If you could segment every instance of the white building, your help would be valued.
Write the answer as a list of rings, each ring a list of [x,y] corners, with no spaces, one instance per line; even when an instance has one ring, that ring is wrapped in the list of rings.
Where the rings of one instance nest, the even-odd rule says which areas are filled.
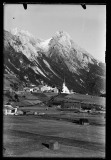
[[[54,93],[58,93],[58,89],[56,88],[57,87],[53,88],[49,86],[45,85],[46,86],[41,87],[41,90],[42,92],[47,91],[54,91]]]
[[[56,87],[53,89],[54,93],[58,93],[58,89]]]
[[[32,88],[30,88],[30,92],[33,92],[34,89]]]
[[[34,87],[33,90],[33,92],[35,92],[39,91],[39,87]]]
[[[62,89],[62,92],[60,93],[65,93],[70,94],[70,91],[69,90],[65,84],[65,79],[64,81]]]
[[[4,115],[17,115],[17,108],[14,108],[10,105],[4,105],[4,110],[3,108]]]

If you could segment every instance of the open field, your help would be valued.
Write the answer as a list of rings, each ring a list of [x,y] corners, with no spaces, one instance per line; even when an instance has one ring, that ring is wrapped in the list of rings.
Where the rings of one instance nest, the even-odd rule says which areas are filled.
[[[63,157],[105,157],[105,114],[95,114],[95,115],[88,113],[76,113],[72,110],[73,111],[67,111],[58,109],[55,107],[49,107],[43,103],[39,104],[40,101],[45,101],[52,97],[57,95],[52,93],[37,93],[33,94],[29,93],[25,94],[25,98],[20,97],[20,101],[22,107],[18,108],[18,110],[26,111],[30,111],[25,115],[9,116],[4,116],[3,127],[3,147],[6,149],[4,155],[6,157]],[[43,144],[48,144],[51,140],[58,141],[60,145],[60,149],[56,150],[52,150]],[[87,118],[89,122],[89,125],[81,125],[76,122],[81,118]],[[63,96],[67,96],[63,94],[59,97],[60,100],[65,99],[69,100]],[[37,112],[37,115],[32,115],[33,112]],[[39,113],[46,113],[43,115],[39,115]],[[77,96],[72,98],[74,99],[77,98]],[[83,100],[85,97],[83,95]],[[78,96],[79,99],[79,94]],[[98,97],[97,100],[98,102]],[[95,99],[90,99],[93,100]]]
[[[27,157],[105,157],[105,126],[85,125],[80,125],[73,123],[70,122],[44,118],[37,116],[30,115],[26,115],[24,116],[4,116],[4,124],[3,131],[4,129],[3,140],[3,145],[6,149],[7,151],[4,156],[8,156]],[[51,150],[44,145],[43,144],[43,143],[47,143],[51,140],[54,140],[59,142],[60,146],[60,149],[55,151],[56,150]],[[91,118],[93,119],[97,119],[98,115],[94,117]]]
[[[76,113],[73,111],[62,111],[58,109],[52,107],[47,109],[48,108],[44,105],[45,106],[35,105],[36,106],[26,107],[20,107],[20,110],[27,111],[31,111],[27,113],[27,115],[32,113],[30,112],[44,113],[46,114],[41,117],[39,115],[39,118],[46,119],[52,119],[61,120],[59,119],[67,121],[77,120],[81,118],[86,118],[88,119],[90,124],[101,125],[105,125],[105,117],[104,119],[105,114],[95,114],[95,115],[88,113]]]
[[[79,94],[75,93],[77,94],[70,94],[65,96],[65,99],[67,101],[71,100],[73,100],[71,101],[76,100],[80,102],[87,103],[95,104],[93,103],[100,105],[105,105],[105,98],[103,97],[94,96],[88,95]],[[62,99],[64,99],[64,98],[60,97],[61,98],[58,97],[57,99],[58,101]]]

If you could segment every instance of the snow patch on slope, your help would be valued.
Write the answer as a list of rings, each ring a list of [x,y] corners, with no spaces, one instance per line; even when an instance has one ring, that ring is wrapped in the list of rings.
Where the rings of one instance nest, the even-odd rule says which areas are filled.
[[[35,73],[39,74],[39,73],[36,66],[32,67],[31,67],[34,71]]]
[[[51,68],[47,61],[43,59],[43,61],[46,65],[56,76],[60,78]]]
[[[8,60],[13,67],[17,70],[20,71],[20,69],[15,67],[16,66],[12,63],[11,62],[9,58]]]
[[[81,74],[77,71],[76,67],[77,69],[76,63],[74,67],[73,62],[72,64],[67,61],[65,61],[66,64],[69,69],[70,72],[75,73],[78,75]]]
[[[37,71],[45,77],[47,78],[45,74],[40,70],[41,69],[37,67],[37,69],[36,67]]]
[[[36,74],[41,74],[45,77],[49,79],[41,70],[39,67],[35,66],[33,67],[31,67],[34,71]],[[43,69],[43,68],[42,67],[42,69]]]
[[[85,82],[80,78],[80,80],[83,84]]]
[[[84,86],[79,82],[76,78],[76,81],[79,85]]]
[[[50,70],[51,68],[47,61],[43,59],[43,61]]]
[[[11,74],[16,77],[15,73],[8,68],[9,67],[5,65],[6,69],[6,71],[10,74]]]

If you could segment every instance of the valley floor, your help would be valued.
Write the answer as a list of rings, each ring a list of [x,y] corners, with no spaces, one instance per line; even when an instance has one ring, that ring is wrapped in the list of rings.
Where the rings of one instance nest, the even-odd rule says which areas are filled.
[[[5,157],[100,157],[104,158],[105,156],[105,125],[81,125],[65,121],[56,120],[52,119],[43,119],[38,117],[40,116],[29,115],[25,115],[23,116],[4,116],[3,137],[3,147],[6,149],[3,155]],[[44,144],[46,144],[51,140],[58,141],[60,148],[57,150],[52,150],[45,146]]]

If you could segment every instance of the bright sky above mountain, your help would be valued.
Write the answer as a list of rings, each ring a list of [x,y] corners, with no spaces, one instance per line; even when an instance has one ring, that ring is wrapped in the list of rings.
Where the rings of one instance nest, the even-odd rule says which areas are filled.
[[[72,5],[54,5],[32,4],[34,5],[28,4],[27,9],[25,11],[22,4],[5,4],[4,7],[4,29],[8,31],[9,31],[14,28],[16,28],[28,31],[32,34],[38,38],[44,39],[45,40],[51,38],[57,31],[62,30],[67,32],[76,43],[87,51],[97,59],[103,62],[105,62],[106,39],[106,6],[104,5],[88,5],[86,6],[86,10],[83,9],[81,5],[74,4]]]

